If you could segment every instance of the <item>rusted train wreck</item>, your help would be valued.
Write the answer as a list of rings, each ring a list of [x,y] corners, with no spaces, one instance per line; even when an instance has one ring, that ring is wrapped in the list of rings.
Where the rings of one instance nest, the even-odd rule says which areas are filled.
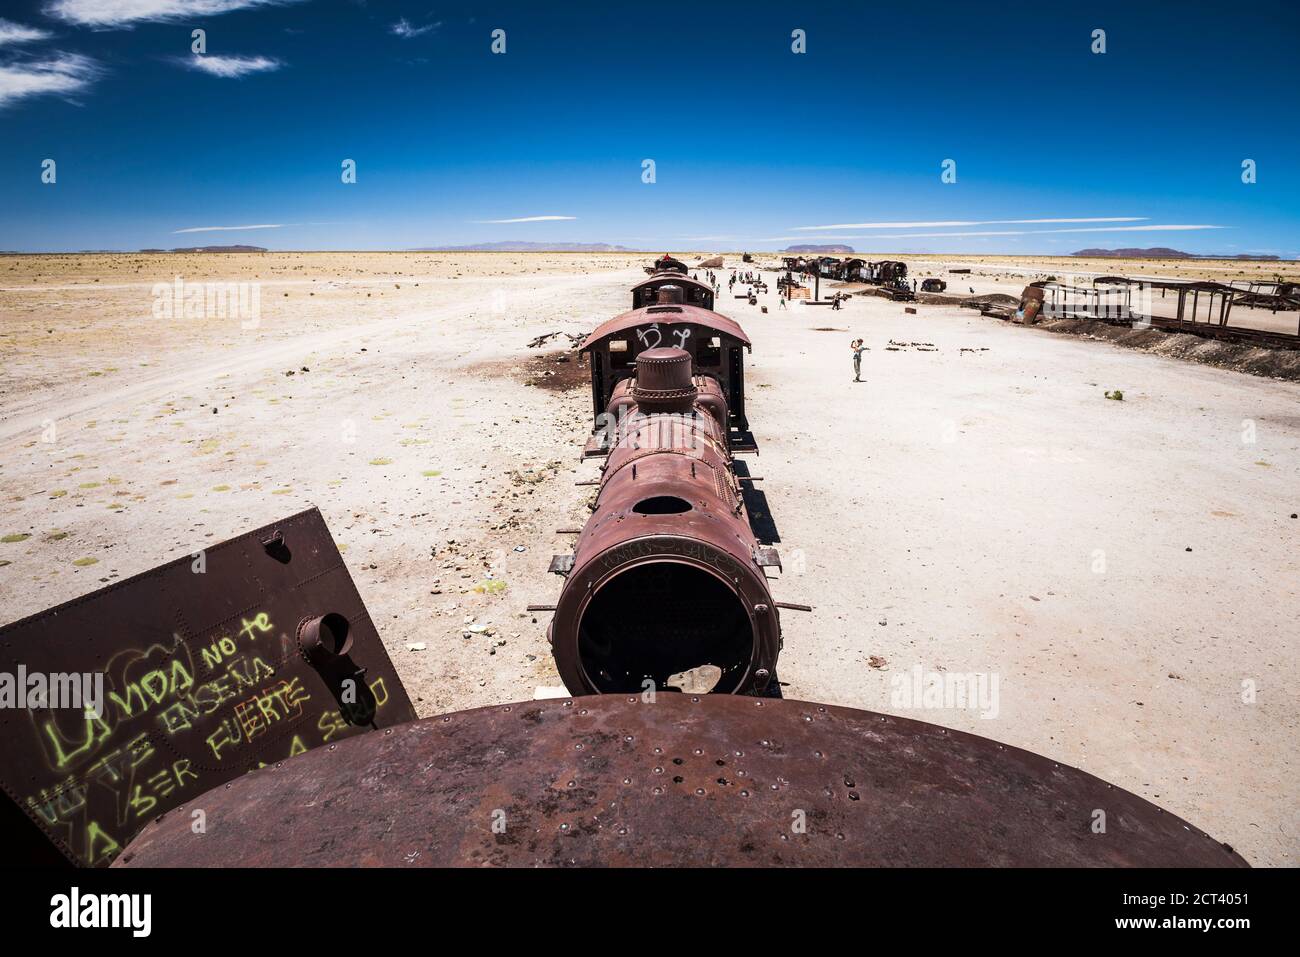
[[[744,355],[752,344],[738,323],[703,306],[689,304],[690,280],[659,281],[659,273],[633,289],[634,309],[597,327],[581,346],[591,365],[593,429],[583,455],[603,458],[598,495],[571,554],[554,556],[550,569],[566,577],[548,633],[557,667],[566,687],[575,694],[617,693],[675,686],[677,677],[689,672],[704,675],[714,692],[763,693],[772,686],[781,639],[778,605],[772,599],[765,569],[781,564],[774,547],[761,541],[750,523],[742,484],[753,479],[738,473],[734,453],[755,450],[745,411]],[[654,282],[655,303],[645,305],[644,288]]]
[[[312,509],[207,549],[207,573],[194,575],[189,556],[0,629],[0,672],[26,663],[50,671],[103,673],[105,701],[84,710],[13,710],[0,743],[0,827],[14,864],[94,867],[421,866],[1246,866],[1239,854],[1172,814],[1092,776],[1008,745],[908,718],[772,697],[782,628],[774,602],[765,572],[780,561],[751,524],[735,453],[754,448],[745,409],[743,358],[751,342],[736,322],[690,301],[685,272],[661,260],[634,293],[634,309],[597,327],[581,347],[591,360],[593,431],[584,454],[602,458],[599,495],[572,552],[551,563],[566,578],[549,630],[557,667],[573,699],[509,703],[416,719],[415,710],[319,513]],[[713,693],[672,694],[675,674],[713,669]],[[810,828],[791,833],[791,808],[805,809]],[[1092,828],[1097,807],[1108,810],[1110,827]]]
[[[1105,276],[1095,278],[1089,287],[1050,280],[1031,283],[1023,291],[1018,308],[988,306],[983,310],[988,314],[1029,324],[1052,319],[1067,319],[1104,322],[1280,348],[1300,349],[1300,284],[1280,282],[1255,282],[1244,284]],[[1235,307],[1238,321],[1232,321]]]

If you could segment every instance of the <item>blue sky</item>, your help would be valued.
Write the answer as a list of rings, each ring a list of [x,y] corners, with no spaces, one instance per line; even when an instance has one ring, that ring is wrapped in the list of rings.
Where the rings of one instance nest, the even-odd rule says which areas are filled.
[[[1286,2],[1219,5],[1188,3],[923,3],[904,10],[884,3],[462,4],[319,0],[6,0],[0,11],[0,250],[51,251],[245,243],[280,249],[393,249],[502,240],[607,242],[648,249],[778,249],[795,242],[836,242],[875,252],[1066,253],[1083,247],[1170,246],[1194,252],[1300,255],[1300,60],[1294,49],[1300,5]],[[506,30],[506,54],[491,53],[491,32]],[[206,30],[206,55],[190,52],[195,28]],[[357,182],[340,182],[344,159],[357,162]],[[41,183],[43,160],[55,159],[57,182]],[[1090,52],[1095,28],[1106,30],[1106,53]],[[806,54],[791,52],[794,29],[806,30]],[[1244,159],[1256,161],[1257,183],[1242,183]],[[956,161],[956,183],[940,182],[946,159]],[[655,160],[655,183],[641,182],[644,159]]]

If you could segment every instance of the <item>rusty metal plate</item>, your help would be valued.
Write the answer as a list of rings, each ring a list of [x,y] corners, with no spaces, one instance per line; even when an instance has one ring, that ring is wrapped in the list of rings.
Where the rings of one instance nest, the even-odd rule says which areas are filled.
[[[0,799],[9,851],[20,860],[51,862],[51,844],[69,861],[82,866],[106,865],[149,820],[247,772],[370,729],[414,720],[413,709],[320,513],[314,508],[205,550],[201,561],[188,556],[0,629],[0,673],[103,673],[104,700],[97,715],[73,708],[0,707],[0,784],[8,800]],[[329,615],[322,628],[308,620]]]
[[[255,773],[192,802],[206,813],[207,833],[193,834],[188,813],[172,814],[147,827],[119,858],[116,866],[668,866],[962,866],[1245,866],[1241,857],[1179,818],[1079,770],[978,737],[911,720],[837,707],[771,699],[659,694],[653,704],[625,694],[530,702],[435,717],[320,749]],[[1096,810],[1105,811],[1106,833],[1093,833]]]

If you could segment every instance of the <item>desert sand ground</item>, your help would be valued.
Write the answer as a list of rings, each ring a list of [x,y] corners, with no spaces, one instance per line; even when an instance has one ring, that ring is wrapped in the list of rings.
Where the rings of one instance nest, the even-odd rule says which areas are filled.
[[[813,613],[786,612],[779,676],[786,696],[910,715],[1036,751],[1125,787],[1198,824],[1257,864],[1300,864],[1296,537],[1300,529],[1300,386],[984,319],[969,310],[854,296],[840,312],[759,297],[769,312],[724,295],[719,309],[741,321],[755,342],[747,377],[762,485],[786,566],[775,597],[814,605]],[[524,699],[558,683],[545,640],[546,617],[523,610],[559,593],[546,561],[570,543],[554,529],[582,524],[596,466],[577,457],[591,419],[583,367],[525,343],[549,331],[583,332],[626,307],[647,255],[291,254],[3,257],[0,269],[0,623],[14,620],[314,504],[321,509],[420,714]],[[999,676],[997,716],[956,708],[907,711],[893,698],[891,680],[915,669]],[[261,320],[155,317],[155,283],[260,282]],[[865,337],[864,383],[852,383],[848,342]],[[973,280],[1016,295],[1025,277],[998,278],[991,269]],[[1044,259],[1017,268],[1050,272],[1068,264]],[[466,631],[467,621],[490,625],[490,636]]]

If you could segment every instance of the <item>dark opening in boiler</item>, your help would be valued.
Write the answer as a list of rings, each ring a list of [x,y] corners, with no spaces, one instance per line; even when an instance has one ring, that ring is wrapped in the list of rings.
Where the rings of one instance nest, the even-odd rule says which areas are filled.
[[[648,679],[658,691],[669,688],[669,677],[706,666],[715,666],[721,673],[712,691],[727,693],[738,684],[753,656],[754,631],[740,596],[715,576],[696,567],[673,561],[661,561],[630,568],[601,587],[590,601],[579,623],[579,653],[590,682],[602,693],[642,692]]]
[[[647,515],[678,514],[691,510],[692,506],[688,501],[676,496],[665,495],[647,498],[640,501],[633,506],[633,511],[639,514]]]

